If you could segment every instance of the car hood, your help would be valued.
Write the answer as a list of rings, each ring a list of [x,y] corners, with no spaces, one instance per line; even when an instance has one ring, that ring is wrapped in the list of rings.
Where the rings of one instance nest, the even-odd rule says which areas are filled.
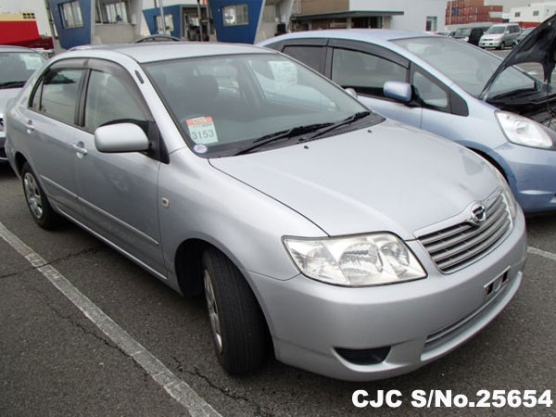
[[[0,114],[4,114],[6,107],[8,101],[14,97],[18,95],[21,90],[21,88],[16,88],[10,89],[12,88],[8,89],[4,89],[0,90]]]
[[[333,236],[379,231],[390,231],[407,240],[414,239],[415,231],[460,214],[473,202],[487,198],[499,186],[491,169],[485,161],[466,149],[449,141],[391,121],[386,121],[372,127],[306,143],[240,156],[210,159],[210,163],[216,168],[247,184],[296,211],[317,225],[327,234]]]
[[[491,87],[503,71],[510,67],[524,63],[537,63],[542,65],[544,72],[544,80],[546,84],[550,84],[550,78],[556,62],[556,14],[545,21],[535,29],[524,39],[518,43],[493,74],[486,84],[479,98],[487,97]]]

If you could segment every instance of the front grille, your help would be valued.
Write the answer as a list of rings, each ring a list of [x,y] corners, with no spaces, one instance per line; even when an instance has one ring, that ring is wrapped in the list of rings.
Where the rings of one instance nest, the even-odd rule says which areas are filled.
[[[439,269],[445,273],[453,272],[472,263],[486,254],[509,232],[512,223],[505,199],[501,193],[486,209],[486,221],[478,226],[468,222],[460,223],[418,238],[424,246]]]
[[[424,348],[424,353],[431,351],[456,338],[466,331],[473,328],[479,322],[491,313],[491,312],[497,305],[495,300],[498,300],[505,294],[508,287],[508,274],[507,272],[503,275],[502,282],[502,287],[494,293],[490,293],[486,301],[476,310],[467,316],[453,324],[448,326],[433,333],[428,336]]]

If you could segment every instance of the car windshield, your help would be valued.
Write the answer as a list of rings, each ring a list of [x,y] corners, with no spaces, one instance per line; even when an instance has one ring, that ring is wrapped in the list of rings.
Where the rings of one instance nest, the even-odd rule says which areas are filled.
[[[428,63],[451,80],[468,93],[475,97],[479,97],[486,84],[500,65],[502,61],[497,56],[467,43],[460,42],[449,38],[429,37],[411,38],[396,40],[395,43],[412,53]],[[489,96],[494,97],[517,91],[534,90],[538,89],[540,81],[532,76],[514,67],[510,67],[500,74],[490,89]]]
[[[339,88],[324,78],[290,59],[274,54],[249,54],[243,55],[191,58],[145,64],[144,68],[183,134],[186,141],[198,155],[223,155],[236,154],[255,147],[259,148],[262,142],[298,143],[289,139],[296,135],[313,135],[337,122],[348,121],[337,127],[361,123],[375,123],[383,119],[379,116],[349,118],[369,110]]]
[[[2,52],[0,55],[0,89],[13,88],[21,88],[32,74],[42,65],[45,60],[43,56],[38,53],[30,52]]]
[[[461,28],[457,30],[456,30],[453,36],[456,37],[465,37],[470,35],[471,31],[471,29],[469,28]]]
[[[504,26],[492,26],[484,33],[487,34],[501,34],[505,33],[506,29],[506,27]]]

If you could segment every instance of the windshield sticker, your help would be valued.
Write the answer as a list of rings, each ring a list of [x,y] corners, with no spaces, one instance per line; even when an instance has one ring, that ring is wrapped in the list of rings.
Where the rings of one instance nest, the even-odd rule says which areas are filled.
[[[207,152],[208,150],[207,146],[199,144],[198,144],[193,147],[194,151],[199,154],[203,154]]]
[[[196,143],[205,145],[208,144],[212,144],[218,142],[218,139],[214,123],[212,117],[199,117],[192,119],[187,119],[186,121],[189,131],[191,139]]]
[[[275,85],[275,90],[281,90],[291,86],[294,86],[298,84],[297,75],[297,69],[294,63],[286,61],[270,61],[269,64],[274,77]]]

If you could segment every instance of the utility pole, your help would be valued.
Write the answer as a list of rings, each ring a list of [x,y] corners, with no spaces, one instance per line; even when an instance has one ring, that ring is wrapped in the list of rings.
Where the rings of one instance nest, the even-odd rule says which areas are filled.
[[[163,0],[158,0],[158,3],[160,11],[160,15],[162,30],[162,34],[165,35],[167,34],[166,28],[166,24],[164,11]],[[159,26],[159,30],[160,32],[160,28]]]
[[[197,7],[199,22],[199,41],[202,42],[204,37],[202,19],[202,12],[200,4],[200,0],[197,0]]]

